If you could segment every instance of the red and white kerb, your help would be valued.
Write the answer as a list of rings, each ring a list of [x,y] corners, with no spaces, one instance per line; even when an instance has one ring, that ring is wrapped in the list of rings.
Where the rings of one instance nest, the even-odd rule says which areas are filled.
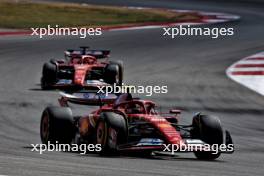
[[[235,63],[228,68],[226,72],[228,76],[229,77],[233,80],[257,92],[263,95],[264,95],[264,52],[261,52],[254,55],[245,58]]]

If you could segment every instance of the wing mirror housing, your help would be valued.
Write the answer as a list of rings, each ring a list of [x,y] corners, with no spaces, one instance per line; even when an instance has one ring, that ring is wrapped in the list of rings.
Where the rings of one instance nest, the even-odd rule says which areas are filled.
[[[181,114],[181,110],[176,109],[172,109],[168,112],[171,114]]]

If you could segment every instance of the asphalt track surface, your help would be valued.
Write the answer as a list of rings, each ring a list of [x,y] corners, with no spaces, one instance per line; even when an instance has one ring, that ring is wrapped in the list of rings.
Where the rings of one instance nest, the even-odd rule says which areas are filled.
[[[237,175],[241,176],[256,175],[264,175],[264,153],[264,112],[263,107],[264,101],[263,97],[227,78],[225,74],[226,68],[239,59],[263,50],[264,46],[264,20],[263,5],[256,5],[249,3],[206,2],[188,1],[127,1],[127,5],[136,5],[184,9],[193,9],[234,13],[242,17],[240,22],[217,25],[219,27],[234,27],[236,32],[234,36],[226,38],[211,39],[210,37],[178,37],[174,39],[163,38],[161,29],[107,32],[103,33],[103,36],[84,39],[72,38],[40,39],[24,37],[5,37],[0,39],[0,132],[0,174],[13,175],[116,175],[124,176],[137,175],[215,175]],[[41,67],[44,62],[54,57],[60,58],[64,49],[75,47],[80,45],[90,45],[94,48],[108,48],[112,50],[112,58],[125,60],[125,82],[147,85],[168,85],[169,93],[165,95],[156,95],[150,98],[163,106],[168,107],[172,105],[184,109],[182,120],[187,123],[191,121],[192,113],[198,111],[218,115],[226,129],[230,130],[236,145],[236,152],[232,155],[224,155],[215,162],[201,161],[194,158],[193,154],[180,154],[174,158],[164,157],[151,159],[127,156],[113,157],[100,157],[95,154],[80,155],[75,153],[52,152],[41,155],[35,152],[31,152],[30,143],[40,143],[39,130],[41,111],[48,105],[55,105],[59,93],[50,91],[40,91],[38,85],[41,74]]]

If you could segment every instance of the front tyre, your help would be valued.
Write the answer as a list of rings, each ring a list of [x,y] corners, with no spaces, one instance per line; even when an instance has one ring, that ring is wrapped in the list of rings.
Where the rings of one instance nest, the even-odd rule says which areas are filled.
[[[100,144],[102,149],[100,153],[100,154],[105,155],[107,155],[116,154],[118,145],[120,144],[124,144],[127,140],[127,132],[128,132],[127,128],[127,124],[125,118],[120,114],[119,114],[112,112],[103,112],[100,117],[97,123],[96,128],[96,144]]]
[[[217,144],[218,146],[222,144],[223,144],[223,130],[221,126],[220,120],[216,117],[215,116],[203,115],[197,114],[193,119],[193,120],[192,124],[193,128],[191,131],[191,137],[194,139],[199,139],[210,145]],[[218,158],[219,157],[221,153],[219,152],[215,154],[213,151],[196,151],[194,153],[197,158],[203,160],[213,160]]]

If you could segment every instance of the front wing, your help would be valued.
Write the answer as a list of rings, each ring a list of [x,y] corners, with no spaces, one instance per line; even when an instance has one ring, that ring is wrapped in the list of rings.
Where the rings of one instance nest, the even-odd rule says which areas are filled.
[[[208,151],[208,146],[212,146],[199,139],[187,139],[183,140],[183,143],[177,144],[168,144],[163,141],[163,140],[156,138],[143,138],[139,141],[126,144],[125,144],[118,146],[118,150],[121,151],[138,151],[142,150],[160,151],[167,152],[173,154],[176,152],[187,152],[204,151]],[[225,134],[225,140],[224,144],[225,146],[229,146],[233,145],[232,137],[228,131],[226,131]],[[227,150],[217,150],[217,152],[222,153],[230,154],[234,152],[234,147]]]

